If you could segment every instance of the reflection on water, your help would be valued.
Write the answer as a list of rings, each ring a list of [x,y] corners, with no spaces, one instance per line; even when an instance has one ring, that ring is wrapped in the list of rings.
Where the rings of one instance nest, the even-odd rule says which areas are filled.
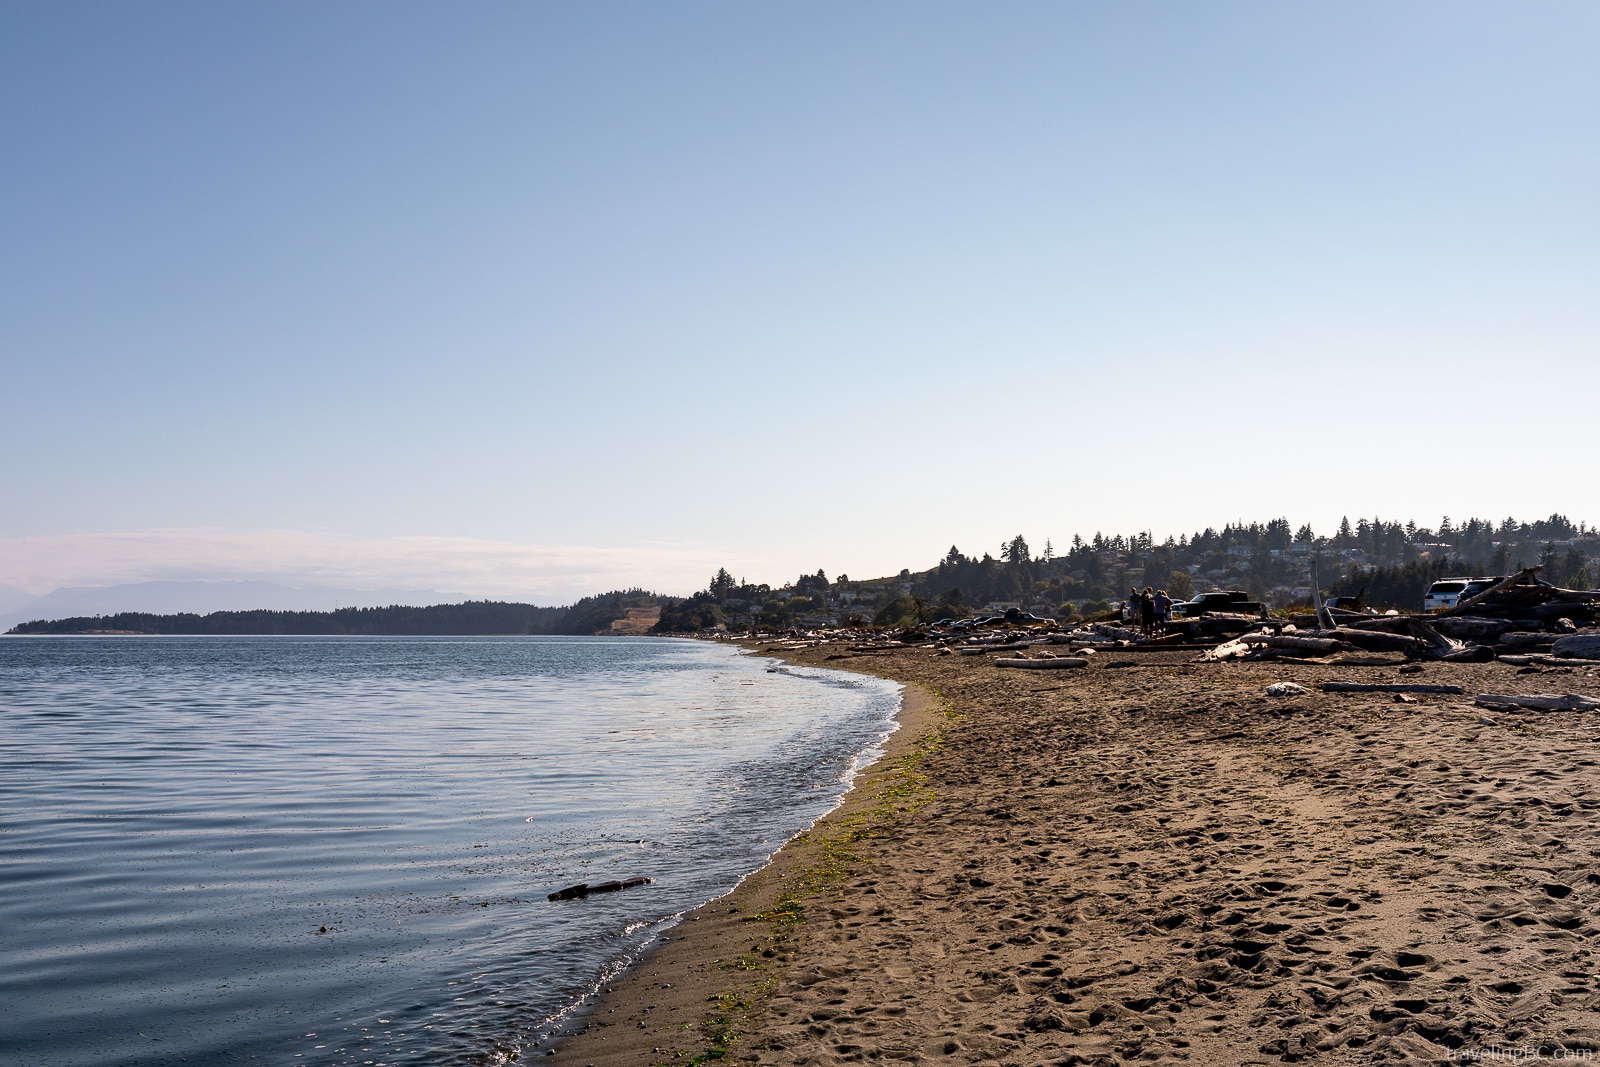
[[[772,850],[831,806],[857,757],[880,741],[897,703],[894,686],[872,678],[798,669],[775,673],[725,647],[675,640],[522,638],[55,638],[0,640],[0,1004],[0,1061],[42,1065],[207,1063],[434,1064],[495,1062],[527,1049],[552,1019],[649,940],[675,914],[728,890]],[[656,884],[584,900],[549,903],[545,894],[570,883],[650,875]]]

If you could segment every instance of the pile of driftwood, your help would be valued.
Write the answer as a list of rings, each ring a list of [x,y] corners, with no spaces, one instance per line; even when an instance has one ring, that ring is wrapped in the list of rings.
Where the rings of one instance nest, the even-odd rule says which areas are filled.
[[[1583,628],[1594,620],[1600,592],[1563,589],[1538,580],[1536,566],[1506,578],[1447,611],[1426,615],[1364,616],[1356,613],[1331,611],[1314,592],[1316,611],[1314,627],[1287,626],[1272,632],[1267,626],[1210,650],[1204,659],[1333,658],[1336,665],[1380,665],[1420,659],[1454,662],[1487,662],[1498,658],[1514,664],[1577,659],[1600,659],[1600,630]]]
[[[1505,622],[1523,625],[1537,629],[1541,626],[1558,626],[1565,620],[1569,633],[1574,621],[1593,622],[1600,603],[1600,592],[1566,589],[1544,582],[1536,576],[1541,567],[1534,566],[1508,577],[1471,597],[1462,600],[1453,608],[1436,616],[1440,618],[1476,619],[1485,622]]]
[[[1248,634],[1210,650],[1203,658],[1210,660],[1238,658],[1265,659],[1300,659],[1333,657],[1334,665],[1377,666],[1396,664],[1415,659],[1432,659],[1463,662],[1482,662],[1495,659],[1494,650],[1447,637],[1420,618],[1407,616],[1378,616],[1306,631],[1289,625],[1276,632],[1267,631]]]

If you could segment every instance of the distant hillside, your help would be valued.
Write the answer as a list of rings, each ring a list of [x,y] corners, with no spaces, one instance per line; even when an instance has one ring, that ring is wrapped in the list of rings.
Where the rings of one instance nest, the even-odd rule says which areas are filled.
[[[188,613],[166,615],[132,612],[27,622],[10,629],[10,634],[73,634],[109,632],[176,635],[402,635],[472,636],[533,634],[576,635],[613,632],[612,623],[659,611],[677,600],[635,589],[588,597],[566,607],[542,607],[529,604],[485,601],[423,607],[399,606],[339,609],[331,611],[219,611],[203,615]]]
[[[220,611],[332,611],[342,607],[378,607],[395,604],[430,605],[465,600],[466,596],[419,588],[355,589],[314,585],[291,585],[267,581],[220,581],[178,580],[151,581],[100,587],[62,587],[38,597],[0,587],[0,633],[11,626],[32,620],[79,618],[130,612],[156,615],[205,614]]]

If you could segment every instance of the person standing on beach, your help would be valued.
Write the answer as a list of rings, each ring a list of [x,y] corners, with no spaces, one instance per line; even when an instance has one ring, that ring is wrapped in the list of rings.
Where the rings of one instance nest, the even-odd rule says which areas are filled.
[[[1167,630],[1167,624],[1170,620],[1174,602],[1164,589],[1156,592],[1154,602],[1156,630],[1159,635],[1164,636]]]
[[[1153,591],[1152,587],[1147,586],[1138,599],[1140,611],[1140,619],[1143,636],[1147,639],[1152,638],[1155,619],[1155,609]]]

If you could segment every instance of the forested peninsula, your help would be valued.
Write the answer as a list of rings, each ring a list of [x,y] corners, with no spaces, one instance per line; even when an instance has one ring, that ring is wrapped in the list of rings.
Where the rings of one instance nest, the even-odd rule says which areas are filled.
[[[135,612],[22,623],[8,632],[15,635],[38,634],[266,635],[393,635],[400,636],[583,635],[609,631],[615,621],[629,617],[630,610],[670,607],[679,600],[635,589],[587,597],[569,606],[546,607],[514,602],[478,601],[420,607],[400,606],[337,609],[332,611],[283,611],[269,610],[219,611],[203,615],[188,613],[164,615]]]

